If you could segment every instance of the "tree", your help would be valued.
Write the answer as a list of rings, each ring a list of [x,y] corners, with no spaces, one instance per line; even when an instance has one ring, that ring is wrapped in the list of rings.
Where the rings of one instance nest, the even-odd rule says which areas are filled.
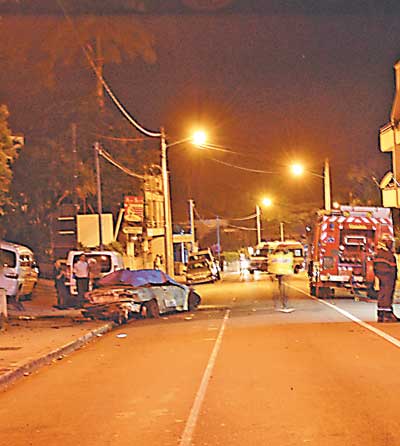
[[[75,72],[79,72],[81,79],[84,73],[81,68],[89,66],[88,56],[97,69],[101,76],[104,65],[111,64],[121,65],[126,60],[132,60],[138,57],[142,58],[146,63],[153,63],[157,60],[154,48],[154,38],[134,16],[124,17],[118,17],[118,27],[113,16],[96,16],[86,15],[75,17],[71,19],[42,17],[33,19],[29,17],[3,18],[1,25],[3,38],[0,44],[0,60],[20,76],[22,72],[29,76],[31,90],[36,87],[38,91],[46,85],[51,88],[64,83],[64,72],[66,67],[73,67]],[[101,103],[103,100],[103,87],[97,78],[96,95]],[[31,38],[26,38],[26,34],[33,30]]]
[[[28,243],[39,254],[44,254],[45,249],[49,247],[51,215],[63,199],[71,200],[72,180],[72,161],[69,150],[53,141],[44,141],[40,144],[34,145],[30,144],[26,145],[21,155],[14,165],[14,175],[10,190],[12,200],[6,207],[5,223],[7,239],[24,244]],[[78,187],[83,199],[95,193],[94,178],[93,172],[84,163],[78,162],[79,182]]]
[[[18,151],[16,147],[13,143],[11,132],[8,126],[8,119],[9,115],[7,107],[1,104],[0,109],[0,216],[3,216],[5,207],[10,204],[10,196],[9,192],[12,178],[12,172],[11,167],[18,155]]]
[[[378,206],[381,201],[379,187],[373,179],[381,177],[377,171],[376,166],[370,162],[365,162],[363,163],[359,163],[354,166],[350,166],[347,176],[348,180],[350,181],[349,204],[354,206],[359,205]]]

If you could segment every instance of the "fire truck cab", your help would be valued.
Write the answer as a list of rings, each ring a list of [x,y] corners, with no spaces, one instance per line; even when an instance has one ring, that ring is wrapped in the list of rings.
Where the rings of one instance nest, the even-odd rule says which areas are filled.
[[[373,259],[376,252],[378,241],[385,232],[393,237],[393,224],[390,209],[373,207],[360,207],[342,206],[337,209],[330,211],[319,211],[312,235],[312,243],[308,255],[308,272],[310,288],[310,294],[320,298],[333,297],[336,288],[346,288],[350,290],[364,290],[369,294],[373,292],[374,275],[373,270]]]

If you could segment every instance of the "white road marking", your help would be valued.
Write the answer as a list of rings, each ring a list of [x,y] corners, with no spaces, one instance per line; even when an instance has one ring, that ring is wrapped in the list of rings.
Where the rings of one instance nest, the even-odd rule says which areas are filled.
[[[323,304],[340,313],[346,317],[364,328],[376,334],[387,341],[391,343],[400,349],[400,340],[369,324],[361,320],[352,314],[347,311],[340,308],[330,303],[312,296],[308,293],[292,285],[289,286],[294,289],[316,301]]]
[[[216,360],[220,347],[227,322],[230,314],[230,310],[227,310],[220,328],[218,336],[215,343],[203,376],[187,421],[179,445],[182,446],[190,446],[201,408],[207,389],[208,385]]]

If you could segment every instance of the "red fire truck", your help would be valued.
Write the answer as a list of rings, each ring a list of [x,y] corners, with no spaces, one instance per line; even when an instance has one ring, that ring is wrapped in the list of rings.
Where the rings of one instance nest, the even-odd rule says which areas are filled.
[[[393,224],[390,209],[373,207],[360,207],[342,206],[338,209],[330,211],[319,211],[317,220],[312,233],[312,242],[308,254],[308,272],[311,294],[320,298],[333,297],[336,288],[346,288],[352,290],[365,290],[369,296],[373,294],[373,260],[377,247],[378,241],[382,235],[387,233],[393,236]]]

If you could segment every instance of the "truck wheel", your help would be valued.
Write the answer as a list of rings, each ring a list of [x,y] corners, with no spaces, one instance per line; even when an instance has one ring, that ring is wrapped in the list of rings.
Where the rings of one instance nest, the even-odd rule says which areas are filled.
[[[294,268],[294,274],[298,274],[300,270],[301,269],[299,265],[296,265]]]
[[[154,299],[152,299],[144,304],[146,311],[146,317],[149,318],[158,318],[160,314],[159,313],[159,307],[157,301]]]

